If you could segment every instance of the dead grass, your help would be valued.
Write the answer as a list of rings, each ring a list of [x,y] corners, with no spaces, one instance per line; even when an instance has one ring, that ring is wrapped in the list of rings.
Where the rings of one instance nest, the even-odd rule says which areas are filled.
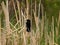
[[[23,13],[22,9],[20,10],[20,5],[19,5],[19,2],[16,0],[17,3],[18,11],[19,12],[19,21],[17,16],[17,11],[16,10],[15,4],[14,1],[12,0],[13,3],[13,7],[14,7],[15,15],[16,16],[16,20],[17,21],[16,24],[14,25],[9,21],[9,11],[8,11],[8,6],[6,1],[6,5],[4,4],[4,2],[1,3],[4,14],[5,19],[4,20],[5,20],[5,27],[6,29],[3,28],[4,29],[4,32],[1,32],[1,19],[0,19],[0,39],[1,41],[0,41],[0,45],[6,45],[7,44],[7,45],[54,45],[55,44],[55,45],[58,45],[58,43],[54,41],[54,36],[55,34],[54,34],[54,17],[52,15],[51,30],[48,35],[48,31],[49,29],[48,26],[49,26],[48,20],[46,16],[46,12],[45,12],[45,16],[42,16],[42,19],[39,18],[39,13],[41,12],[38,9],[39,13],[38,13],[38,16],[36,16],[37,15],[37,12],[36,11],[37,9],[36,9],[36,0],[35,0],[35,9],[33,10],[33,16],[35,21],[35,24],[32,24],[32,25],[36,25],[36,33],[33,28],[31,28],[32,29],[30,33],[26,32],[26,19],[28,19],[28,18],[31,19],[29,15],[30,15],[29,13],[29,3],[28,3],[28,0],[26,0],[26,3],[27,3],[27,7],[25,8],[25,12],[26,14]],[[55,30],[56,30],[56,35],[58,37],[58,32],[59,32],[59,23],[60,23],[60,12],[59,12],[59,18],[57,23],[58,26],[57,27],[55,27]],[[43,6],[42,6],[42,15],[44,15]],[[1,39],[1,33],[3,34],[2,36],[2,39]],[[16,28],[17,25],[19,25],[19,27]],[[11,29],[11,26],[12,26],[12,28],[14,28],[14,29]],[[40,9],[40,6],[39,6],[39,9]],[[41,2],[39,4],[40,5]],[[28,17],[26,18],[26,16]],[[56,39],[56,41],[58,40]],[[7,30],[5,31],[5,30]],[[7,35],[9,35],[7,36]],[[8,38],[6,39],[6,38]],[[9,39],[7,40],[7,39]],[[2,41],[2,40],[4,40]],[[35,10],[35,11],[34,11]],[[14,16],[14,15],[13,15]],[[32,15],[31,15],[32,16]],[[32,21],[33,22],[33,21]],[[4,34],[5,33],[5,34]],[[10,43],[11,42],[11,43]],[[21,43],[20,43],[21,42]]]

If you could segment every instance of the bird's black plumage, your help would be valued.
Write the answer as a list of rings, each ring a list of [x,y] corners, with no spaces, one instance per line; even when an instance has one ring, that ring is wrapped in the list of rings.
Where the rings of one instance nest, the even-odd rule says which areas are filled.
[[[27,19],[26,22],[26,31],[29,32],[32,30],[30,29],[31,27],[31,23],[30,19]]]

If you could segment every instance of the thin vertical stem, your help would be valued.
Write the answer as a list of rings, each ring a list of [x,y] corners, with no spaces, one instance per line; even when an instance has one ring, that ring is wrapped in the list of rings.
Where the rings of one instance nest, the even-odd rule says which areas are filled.
[[[32,29],[32,0],[31,1],[31,31]]]
[[[26,38],[24,32],[23,32],[24,44],[25,45],[26,45]]]
[[[30,1],[26,0],[27,8],[26,12],[27,16],[27,19],[29,19],[29,2]]]
[[[54,45],[54,17],[52,15],[52,24],[51,28],[52,32],[51,37],[52,35],[52,45]]]
[[[19,15],[19,19],[20,25],[21,27],[21,19],[22,15],[21,17],[21,11],[20,4],[18,0],[16,0],[18,9]]]
[[[15,5],[14,0],[12,0],[14,9],[16,18],[17,22],[18,22],[17,12],[16,9]]]
[[[49,45],[47,44],[48,42],[47,41],[48,31],[47,33],[48,27],[48,21],[46,15],[46,11],[45,14],[45,23],[44,27],[45,27],[44,33],[45,39],[45,45]]]

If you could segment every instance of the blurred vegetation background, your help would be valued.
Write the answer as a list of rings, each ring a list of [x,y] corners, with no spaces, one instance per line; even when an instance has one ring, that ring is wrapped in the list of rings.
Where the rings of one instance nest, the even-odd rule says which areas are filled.
[[[42,1],[44,8],[44,9],[47,13],[47,17],[50,18],[53,16],[57,18],[59,13],[58,13],[60,9],[60,0],[52,0],[54,1],[50,0],[42,0]],[[21,6],[22,4],[23,8],[26,3],[26,1],[24,0],[19,0],[20,3],[21,1]],[[5,4],[6,2],[6,0],[1,0],[0,1],[0,9],[1,7],[1,2],[4,1]],[[33,2],[32,6],[33,6],[32,9],[34,6],[34,1],[36,0],[32,0],[32,4]],[[41,0],[37,0],[37,8],[38,6],[38,5],[40,1]],[[10,6],[12,7],[12,2],[9,0],[11,2]],[[31,4],[31,0],[29,0],[30,5]],[[11,9],[13,8],[9,9],[12,11]],[[16,1],[15,0],[15,2],[16,2]],[[22,2],[23,2],[24,3],[22,3]],[[18,12],[18,11],[17,10],[17,12]],[[14,13],[14,12],[13,11],[13,13]]]
[[[0,0],[0,45],[60,45],[60,0]],[[26,29],[24,26],[25,26],[25,22],[26,20],[24,19],[29,18],[30,19],[32,24],[30,25],[32,25],[31,30],[32,30],[31,33],[27,33],[26,31],[22,31]],[[8,21],[9,22],[6,21],[7,19]],[[9,31],[10,30],[12,31]]]

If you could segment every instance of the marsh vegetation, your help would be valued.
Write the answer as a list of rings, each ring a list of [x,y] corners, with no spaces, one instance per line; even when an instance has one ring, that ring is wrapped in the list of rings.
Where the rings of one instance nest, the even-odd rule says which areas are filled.
[[[59,10],[60,6],[60,1],[58,0],[52,0],[54,1],[48,0],[2,0],[4,1],[0,0],[0,45],[60,45],[60,8]],[[29,28],[30,30],[30,32],[25,31],[27,30],[26,26],[26,22],[28,18],[31,22],[29,24],[31,23],[31,28]]]

